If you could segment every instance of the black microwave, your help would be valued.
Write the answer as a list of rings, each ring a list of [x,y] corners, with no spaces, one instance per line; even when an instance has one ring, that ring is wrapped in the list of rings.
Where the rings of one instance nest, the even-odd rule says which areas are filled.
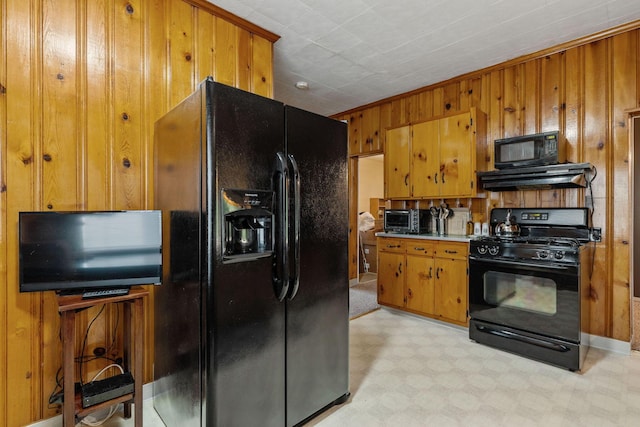
[[[431,221],[431,213],[429,210],[421,209],[386,209],[384,212],[384,231],[405,234],[422,234],[431,233],[432,228]]]
[[[500,139],[494,141],[495,152],[494,161],[494,168],[499,169],[548,165],[563,163],[566,161],[566,146],[563,135],[557,131]]]

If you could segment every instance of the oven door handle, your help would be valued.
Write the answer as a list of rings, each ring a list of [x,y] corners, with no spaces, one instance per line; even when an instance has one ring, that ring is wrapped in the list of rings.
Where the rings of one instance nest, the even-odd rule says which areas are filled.
[[[571,349],[563,345],[531,337],[518,334],[510,331],[494,329],[483,325],[476,325],[476,329],[481,332],[497,336],[504,338],[518,341],[552,350],[559,352],[567,352]]]
[[[489,264],[489,263],[494,265],[499,264],[520,267],[526,267],[538,269],[543,269],[547,270],[551,269],[556,270],[568,271],[575,268],[575,266],[561,265],[550,263],[540,263],[540,264],[521,261],[508,260],[502,259],[492,259],[478,258],[473,256],[469,256],[469,260],[480,263]]]

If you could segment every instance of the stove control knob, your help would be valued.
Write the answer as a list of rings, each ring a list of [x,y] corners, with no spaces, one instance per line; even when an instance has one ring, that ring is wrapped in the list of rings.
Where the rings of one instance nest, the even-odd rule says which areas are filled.
[[[499,246],[490,246],[488,249],[489,253],[494,256],[498,254],[499,250]]]
[[[546,259],[549,258],[549,251],[545,250],[544,250],[537,252],[538,258],[542,259]]]
[[[564,258],[564,252],[562,251],[556,251],[554,254],[555,259],[561,260],[560,259]]]
[[[487,250],[487,247],[485,246],[479,246],[478,245],[477,250],[478,253],[483,255],[486,254]]]

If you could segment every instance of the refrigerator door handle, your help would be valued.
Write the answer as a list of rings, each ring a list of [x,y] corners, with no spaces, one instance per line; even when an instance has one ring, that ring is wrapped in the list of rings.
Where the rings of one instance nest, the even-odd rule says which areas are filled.
[[[283,301],[287,295],[289,287],[289,201],[290,183],[289,170],[286,158],[282,152],[276,153],[276,164],[274,176],[274,184],[276,191],[276,213],[275,217],[276,225],[276,235],[274,263],[273,266],[273,280],[274,291],[279,301]]]
[[[293,249],[293,275],[290,279],[289,284],[289,292],[287,297],[290,300],[294,298],[299,288],[300,270],[300,229],[301,207],[300,176],[298,165],[293,155],[289,153],[288,159],[291,166],[291,170],[293,186]]]

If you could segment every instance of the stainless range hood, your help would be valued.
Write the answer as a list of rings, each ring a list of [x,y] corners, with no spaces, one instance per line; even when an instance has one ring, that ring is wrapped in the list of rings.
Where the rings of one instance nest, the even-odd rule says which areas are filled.
[[[497,192],[500,191],[533,190],[560,188],[583,188],[587,186],[592,178],[593,166],[589,163],[566,163],[562,164],[522,168],[504,169],[477,173],[481,186],[486,190]]]

